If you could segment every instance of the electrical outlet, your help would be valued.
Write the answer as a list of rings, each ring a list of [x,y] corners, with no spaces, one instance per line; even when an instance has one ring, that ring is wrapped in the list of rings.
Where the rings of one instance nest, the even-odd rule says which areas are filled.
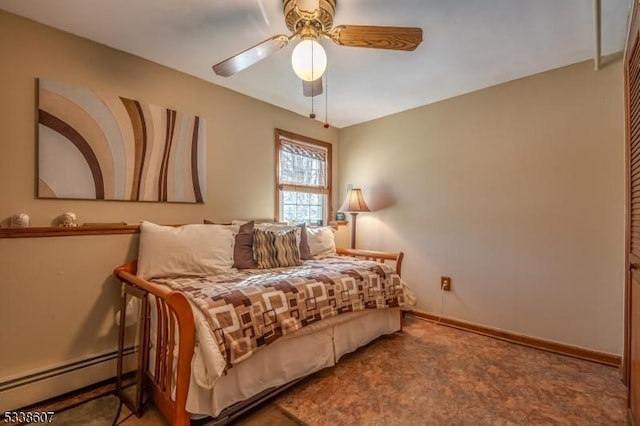
[[[444,291],[450,291],[451,289],[451,277],[441,276],[441,290]]]

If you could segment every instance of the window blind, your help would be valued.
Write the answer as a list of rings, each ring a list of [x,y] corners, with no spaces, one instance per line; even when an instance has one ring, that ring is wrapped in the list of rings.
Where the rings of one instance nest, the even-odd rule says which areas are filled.
[[[281,138],[280,149],[280,159],[279,189],[299,192],[326,193],[327,187],[327,150],[319,146],[312,146],[304,143]]]

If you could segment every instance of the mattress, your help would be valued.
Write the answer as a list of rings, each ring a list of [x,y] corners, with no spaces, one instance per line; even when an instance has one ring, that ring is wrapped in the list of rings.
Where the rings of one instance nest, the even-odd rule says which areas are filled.
[[[197,377],[203,387],[210,387],[228,370],[249,358],[258,351],[289,335],[310,327],[323,320],[359,311],[399,307],[410,308],[414,297],[406,285],[390,266],[376,262],[341,256],[333,256],[318,260],[305,261],[302,266],[256,270],[230,271],[211,276],[185,276],[154,279],[156,283],[165,285],[184,294],[194,309],[196,324],[197,340],[204,346],[218,346],[218,350],[196,353],[196,357],[201,363]]]

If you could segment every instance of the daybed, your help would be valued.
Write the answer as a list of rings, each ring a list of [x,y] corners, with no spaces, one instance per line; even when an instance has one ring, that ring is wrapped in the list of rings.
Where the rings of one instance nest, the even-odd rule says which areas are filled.
[[[141,230],[139,259],[120,266],[114,272],[124,286],[132,286],[148,295],[144,327],[150,331],[148,341],[141,346],[150,352],[145,385],[157,407],[172,425],[189,425],[195,417],[209,416],[213,418],[208,424],[225,424],[256,404],[284,389],[307,375],[335,364],[339,358],[380,336],[400,330],[401,308],[410,308],[415,298],[400,277],[403,254],[332,248],[307,260],[295,259],[296,266],[281,266],[289,261],[282,257],[275,268],[230,269],[206,271],[211,265],[184,268],[184,243],[210,225],[188,225],[167,230],[144,222]],[[254,257],[261,259],[259,237],[291,234],[291,228],[276,231],[251,230]],[[238,226],[223,229],[224,233],[231,230],[234,259],[239,257],[242,229]],[[301,236],[313,231],[302,228],[295,231],[298,236],[291,245],[302,248]],[[283,252],[282,240],[271,242],[273,250]],[[174,254],[181,252],[181,260],[177,263]],[[189,263],[194,261],[191,251],[187,256]],[[177,270],[169,274],[166,264]],[[201,242],[195,242],[194,247],[206,247]],[[167,233],[158,240],[156,232]]]

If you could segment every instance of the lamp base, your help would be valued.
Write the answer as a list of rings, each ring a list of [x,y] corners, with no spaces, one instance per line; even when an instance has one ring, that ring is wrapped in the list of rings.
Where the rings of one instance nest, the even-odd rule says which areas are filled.
[[[351,239],[350,248],[355,249],[356,237],[356,221],[358,213],[356,212],[350,212],[351,218],[352,216],[351,231]]]

